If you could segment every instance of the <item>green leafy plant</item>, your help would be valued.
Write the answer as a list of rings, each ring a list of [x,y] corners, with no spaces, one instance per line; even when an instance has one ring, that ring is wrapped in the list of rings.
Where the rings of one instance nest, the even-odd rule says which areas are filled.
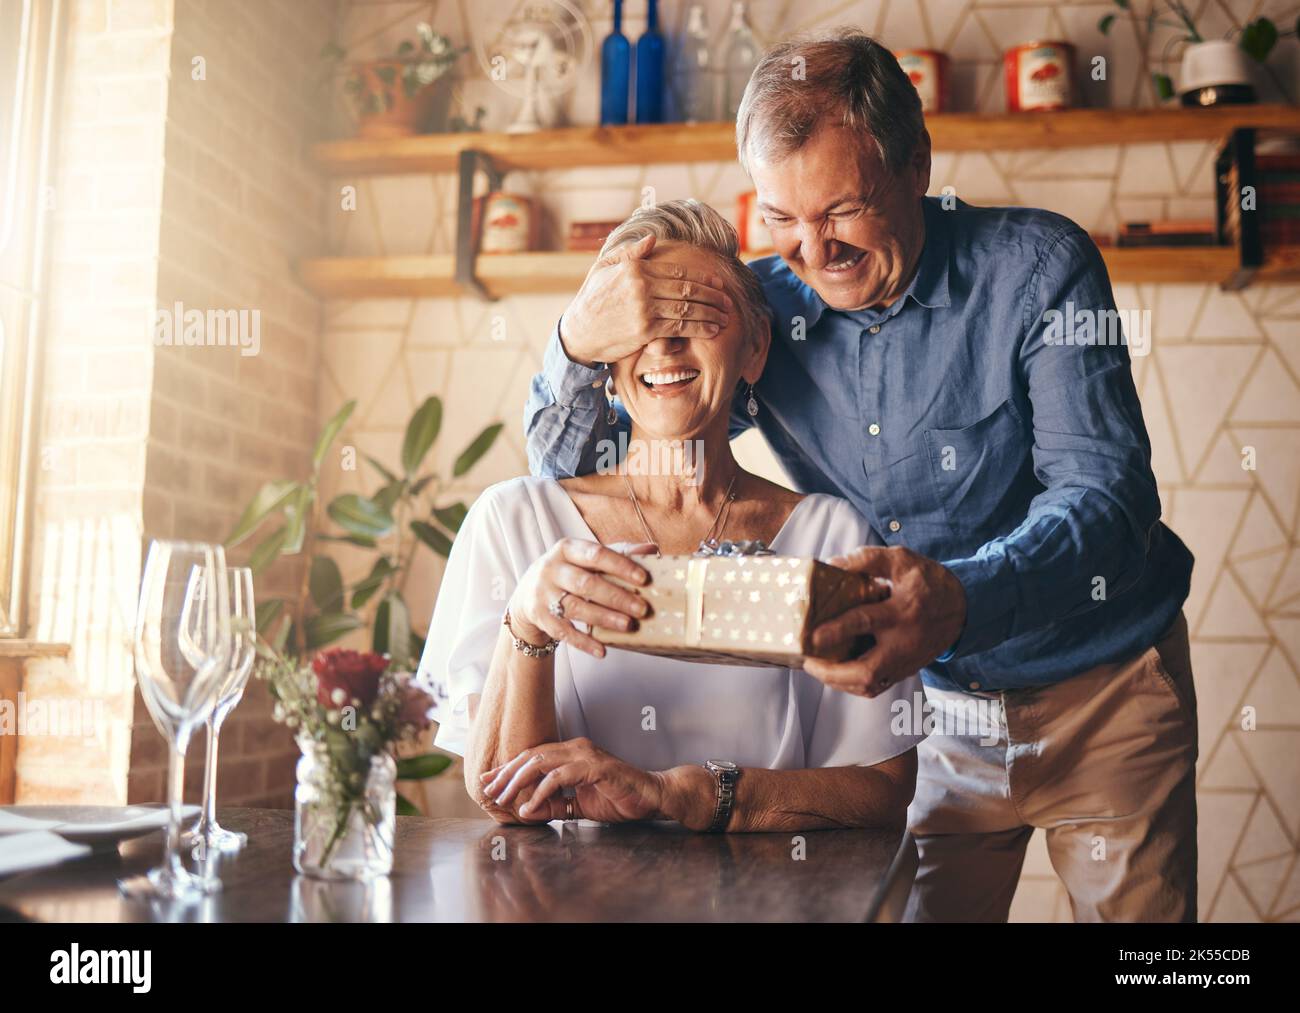
[[[363,66],[352,66],[346,73],[344,89],[355,101],[362,115],[386,113],[394,104],[395,90],[399,85],[408,100],[446,74],[468,47],[455,47],[447,36],[434,30],[429,24],[421,22],[417,26],[418,43],[407,38],[398,45],[394,58],[373,63],[373,73],[378,85],[367,75]],[[333,69],[341,66],[347,58],[347,50],[332,40],[323,47],[321,56]]]
[[[1145,19],[1145,31],[1148,39],[1157,26],[1173,28],[1180,32],[1168,40],[1163,56],[1167,58],[1171,47],[1181,44],[1194,44],[1206,41],[1199,30],[1184,0],[1164,0],[1164,5],[1153,4]],[[1260,17],[1241,27],[1238,44],[1247,55],[1262,65],[1280,39],[1289,36],[1300,36],[1300,17],[1292,29],[1280,32],[1274,21],[1266,17]],[[1162,100],[1172,98],[1175,93],[1173,81],[1168,74],[1152,72],[1152,80],[1158,97]],[[1103,35],[1108,34],[1118,16],[1112,11],[1101,18],[1097,26]],[[1113,0],[1116,7],[1131,14],[1131,0]]]
[[[363,455],[381,483],[373,494],[343,493],[321,507],[319,485],[322,463],[356,406],[350,400],[325,424],[312,452],[310,475],[303,481],[279,480],[266,483],[251,500],[225,543],[232,548],[261,532],[263,537],[252,550],[249,565],[257,575],[282,556],[305,555],[307,560],[296,597],[262,599],[257,606],[258,648],[265,660],[287,655],[298,660],[370,623],[372,651],[390,657],[396,666],[409,666],[423,651],[424,639],[413,631],[403,590],[415,555],[423,546],[446,558],[468,509],[461,500],[448,501],[447,480],[424,466],[441,430],[443,407],[438,397],[430,397],[417,408],[406,426],[400,454],[400,471],[391,470],[373,457]],[[335,560],[317,549],[331,542],[350,544],[375,553],[366,576],[348,586]],[[466,475],[491,447],[504,427],[498,421],[482,429],[455,459],[451,479]]]

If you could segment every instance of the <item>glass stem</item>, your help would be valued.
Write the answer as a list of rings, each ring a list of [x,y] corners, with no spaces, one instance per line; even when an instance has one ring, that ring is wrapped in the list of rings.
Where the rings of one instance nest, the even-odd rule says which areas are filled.
[[[216,790],[219,737],[224,715],[218,715],[215,711],[208,721],[207,730],[203,822],[205,830],[210,830],[216,826]]]
[[[170,815],[168,826],[164,864],[167,874],[174,879],[178,879],[185,874],[180,859],[181,831],[185,758],[185,744],[173,743],[170,751],[168,777],[168,795]]]

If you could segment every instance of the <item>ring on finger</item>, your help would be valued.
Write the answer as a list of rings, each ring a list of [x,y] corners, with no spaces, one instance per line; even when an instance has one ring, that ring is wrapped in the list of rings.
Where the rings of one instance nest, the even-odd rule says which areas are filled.
[[[565,618],[564,603],[565,598],[571,593],[566,591],[561,594],[560,597],[548,605],[548,612],[553,616],[560,618]]]
[[[565,815],[564,819],[567,821],[577,820],[575,800],[575,796],[565,796]]]

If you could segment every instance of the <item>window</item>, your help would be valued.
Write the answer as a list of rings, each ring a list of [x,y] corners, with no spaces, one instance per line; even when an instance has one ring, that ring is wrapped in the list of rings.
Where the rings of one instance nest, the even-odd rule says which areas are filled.
[[[48,134],[55,95],[53,85],[61,12],[66,5],[60,0],[0,0],[0,637],[22,635],[30,508],[39,367],[35,337],[40,319],[43,276],[42,240],[47,217],[51,149]]]

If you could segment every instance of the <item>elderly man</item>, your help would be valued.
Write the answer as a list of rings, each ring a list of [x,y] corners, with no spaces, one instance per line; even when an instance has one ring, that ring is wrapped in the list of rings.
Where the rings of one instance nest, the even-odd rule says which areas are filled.
[[[755,423],[800,489],[843,495],[872,523],[887,547],[864,547],[839,562],[890,581],[888,600],[858,606],[818,629],[815,642],[824,648],[867,632],[875,646],[848,662],[807,661],[807,671],[839,690],[870,695],[921,668],[928,726],[909,822],[923,855],[909,911],[916,920],[1005,920],[1033,828],[1043,828],[1052,863],[1068,889],[1076,920],[1194,920],[1196,915],[1195,700],[1183,607],[1193,557],[1162,522],[1149,445],[1124,342],[1106,339],[1115,309],[1105,266],[1086,232],[1064,217],[1031,208],[974,208],[952,198],[929,199],[931,152],[918,97],[891,53],[862,33],[843,32],[783,44],[768,52],[750,82],[737,119],[737,146],[779,255],[753,264],[775,314],[772,350],[760,382],[738,400],[732,432]],[[606,366],[654,340],[711,336],[732,310],[714,278],[655,266],[645,244],[596,264],[558,324],[525,413],[532,470],[556,477],[589,470],[616,420],[601,397]]]

